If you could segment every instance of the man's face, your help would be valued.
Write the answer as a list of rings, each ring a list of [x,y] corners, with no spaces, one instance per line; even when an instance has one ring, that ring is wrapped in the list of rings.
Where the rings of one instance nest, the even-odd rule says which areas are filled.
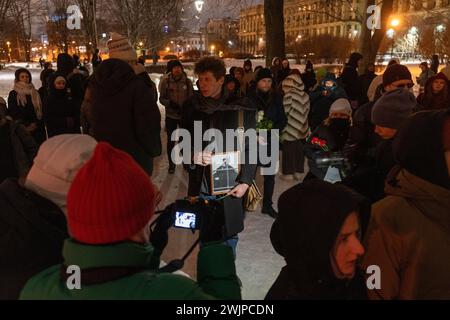
[[[352,278],[355,274],[357,260],[364,254],[364,249],[359,238],[360,229],[358,215],[356,212],[352,212],[347,218],[344,223],[336,240],[333,253],[336,266],[341,275],[347,278]]]
[[[394,82],[386,86],[385,87],[385,91],[388,92],[395,90],[399,88],[406,88],[410,89],[412,88],[414,84],[413,84],[412,80],[397,80],[399,81],[394,81]]]
[[[172,75],[175,77],[179,77],[181,75],[183,71],[181,67],[179,66],[175,66],[172,70]]]
[[[445,87],[446,81],[442,79],[437,79],[433,81],[432,85],[432,89],[433,93],[438,93],[442,91]]]
[[[221,78],[217,80],[212,72],[208,71],[201,74],[199,74],[199,83],[200,89],[199,87],[201,94],[205,97],[210,97],[214,98],[220,95],[223,83],[224,83],[224,77],[221,77]]]
[[[289,66],[289,61],[285,60],[283,60],[282,65],[284,69],[287,69]]]
[[[30,83],[30,77],[27,73],[23,72],[19,75],[19,82],[28,83],[26,84]]]
[[[269,92],[271,90],[272,86],[272,79],[268,78],[264,78],[266,79],[262,79],[257,83],[257,87],[260,91],[265,92]]]
[[[246,64],[244,67],[244,68],[246,71],[250,71],[252,67],[250,66],[252,65]]]
[[[397,130],[395,129],[384,127],[376,125],[375,130],[375,131],[382,139],[387,140],[394,138],[397,132]]]

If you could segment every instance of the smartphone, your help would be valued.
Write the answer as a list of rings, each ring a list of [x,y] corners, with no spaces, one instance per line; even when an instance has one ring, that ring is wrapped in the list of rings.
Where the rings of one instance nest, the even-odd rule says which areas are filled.
[[[175,221],[174,226],[178,228],[180,228],[194,230],[197,228],[197,216],[195,213],[183,212],[177,211],[175,214]]]

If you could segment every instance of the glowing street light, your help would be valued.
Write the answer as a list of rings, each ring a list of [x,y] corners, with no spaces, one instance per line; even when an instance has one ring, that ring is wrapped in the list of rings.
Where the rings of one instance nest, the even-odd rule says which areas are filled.
[[[201,13],[203,8],[204,2],[203,0],[197,0],[196,2],[195,0],[195,5],[198,12],[199,13]]]
[[[399,26],[400,24],[400,20],[396,18],[392,19],[394,20],[391,20],[390,26],[394,28]]]

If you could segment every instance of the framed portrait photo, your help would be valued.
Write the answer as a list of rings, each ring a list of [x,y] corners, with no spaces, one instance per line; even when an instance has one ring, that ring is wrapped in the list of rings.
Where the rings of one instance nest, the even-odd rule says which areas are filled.
[[[218,195],[225,194],[231,191],[238,183],[236,181],[238,176],[240,172],[240,152],[236,151],[237,152],[229,152],[212,155],[211,174],[211,193],[214,195]]]

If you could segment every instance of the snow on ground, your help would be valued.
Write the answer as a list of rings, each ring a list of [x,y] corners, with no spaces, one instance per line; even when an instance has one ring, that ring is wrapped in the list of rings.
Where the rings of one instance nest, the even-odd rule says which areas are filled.
[[[22,63],[15,63],[7,64],[3,70],[0,70],[0,96],[6,99],[13,86],[14,76],[14,72],[19,68],[28,68],[32,74],[33,83],[37,89],[41,87],[41,83],[39,78],[41,69],[38,63]],[[413,76],[413,80],[420,75],[419,61],[410,61],[404,64],[407,65]],[[228,70],[233,66],[243,66],[244,60],[242,59],[223,59]],[[193,82],[195,84],[195,78],[193,72],[193,67],[194,63],[186,63],[185,65],[188,76]],[[334,72],[338,73],[340,69],[338,65],[318,64],[314,68],[326,67]],[[152,79],[158,87],[162,74],[152,73],[150,75]],[[262,59],[252,59],[253,67],[260,66],[264,66],[266,60]],[[295,64],[295,60],[291,60],[291,68],[298,68],[302,73],[304,69],[304,65]],[[386,67],[384,63],[383,67],[377,69],[377,73],[382,73]],[[418,93],[418,88],[417,85],[414,89],[416,96]],[[167,62],[160,62],[159,65],[165,65]]]

